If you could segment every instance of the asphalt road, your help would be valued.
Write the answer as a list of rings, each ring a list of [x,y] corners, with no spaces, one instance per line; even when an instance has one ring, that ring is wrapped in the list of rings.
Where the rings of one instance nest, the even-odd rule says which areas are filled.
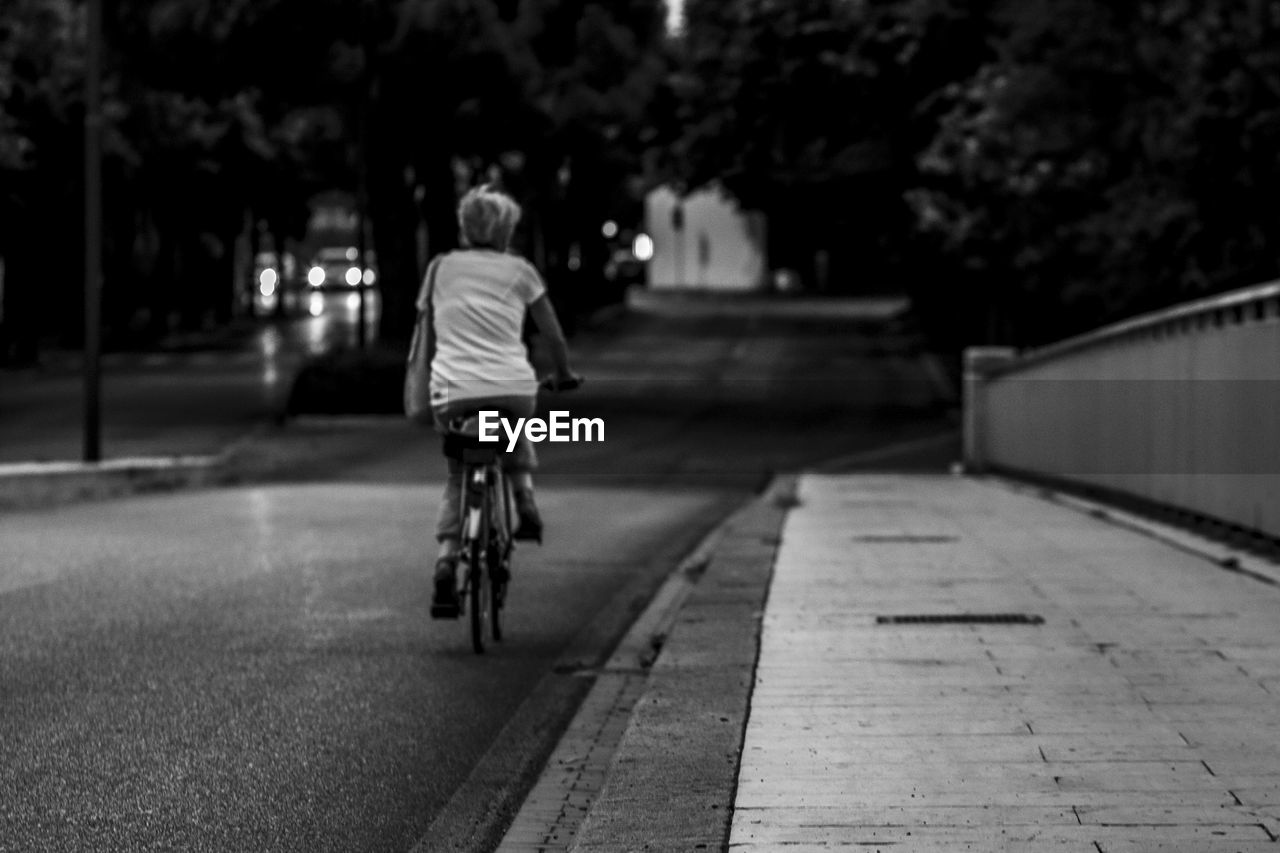
[[[651,305],[574,342],[590,384],[563,404],[577,416],[602,417],[607,427],[603,444],[541,445],[540,502],[549,528],[546,547],[520,549],[508,623],[510,640],[481,659],[471,654],[463,625],[428,620],[430,537],[440,466],[433,437],[394,421],[305,420],[257,434],[239,454],[249,486],[0,514],[0,850],[409,850],[517,714],[531,714],[527,753],[485,791],[527,785],[573,709],[564,700],[538,701],[566,679],[585,688],[586,679],[556,667],[567,655],[587,666],[605,655],[646,597],[706,530],[775,472],[944,431],[937,372],[903,339],[863,313],[823,307],[780,318],[741,302],[729,313],[701,303]],[[163,409],[206,386],[210,376],[241,373],[213,359],[208,365],[138,366],[158,390],[144,397]],[[252,422],[260,385],[227,379],[221,426],[228,436]],[[200,417],[154,417],[156,437],[200,435]],[[951,451],[940,445],[924,457],[901,455],[898,464],[940,465]]]
[[[573,417],[600,418],[606,423],[604,443],[538,444],[541,483],[578,486],[631,484],[661,487],[759,490],[772,475],[864,450],[953,430],[954,388],[937,360],[922,353],[914,337],[894,331],[882,301],[785,301],[736,299],[730,302],[644,297],[625,316],[598,326],[572,341],[574,366],[588,380],[581,390],[566,395],[542,395],[540,411],[565,410]],[[334,479],[411,482],[444,475],[435,437],[396,418],[372,421],[305,417],[254,436],[238,454],[247,476],[305,481]],[[904,457],[893,463],[939,469],[956,456],[946,447],[930,456]]]
[[[408,850],[585,623],[635,575],[657,579],[725,509],[720,495],[623,490],[561,490],[546,496],[547,512],[585,524],[519,556],[504,646],[479,660],[472,654],[462,622],[434,623],[426,617],[429,601],[423,519],[434,507],[419,486],[325,485],[242,489],[139,499],[0,517],[0,549],[6,569],[0,600],[0,850],[345,850]]]
[[[317,316],[294,316],[221,335],[176,336],[152,352],[111,352],[103,356],[101,387],[102,448],[105,456],[214,454],[283,408],[294,372],[308,356],[354,342],[354,312],[351,293],[328,292],[314,295],[322,309]],[[43,367],[17,370],[0,370],[0,463],[79,459],[82,453],[83,384],[80,355],[76,352],[54,351],[45,353]],[[371,314],[376,315],[377,299],[370,296]]]

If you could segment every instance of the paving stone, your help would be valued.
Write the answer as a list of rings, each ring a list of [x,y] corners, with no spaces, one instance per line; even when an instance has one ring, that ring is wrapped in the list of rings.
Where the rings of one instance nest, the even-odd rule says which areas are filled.
[[[1280,678],[1280,592],[1133,532],[992,484],[956,478],[810,475],[799,482],[799,504],[787,517],[770,587],[730,837],[732,850],[827,850],[834,846],[892,845],[911,850],[1271,850],[1280,804],[1280,772],[1280,717],[1263,678]],[[1033,613],[1045,619],[1041,626],[876,625],[877,614]],[[908,532],[953,537],[947,542],[867,542],[865,536]]]
[[[1133,843],[1155,844],[1184,843],[1184,850],[1202,850],[1205,843],[1239,842],[1270,843],[1270,837],[1262,827],[1247,824],[1090,826],[1076,824],[1006,825],[985,829],[967,826],[910,826],[865,824],[845,829],[837,842],[845,846],[897,843],[914,850],[918,844],[932,840],[948,840],[957,844],[984,841],[1001,844],[1050,844],[1075,843],[1085,845],[1096,842],[1104,849],[1130,849]],[[766,826],[762,825],[743,833],[736,843],[792,848],[798,846],[833,842],[830,828],[825,826]],[[989,846],[988,850],[1003,849]]]

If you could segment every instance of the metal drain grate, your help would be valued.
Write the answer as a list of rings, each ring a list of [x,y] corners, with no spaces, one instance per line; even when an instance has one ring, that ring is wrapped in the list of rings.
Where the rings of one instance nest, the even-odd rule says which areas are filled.
[[[852,537],[853,541],[874,544],[916,544],[949,543],[958,541],[958,537],[950,535],[920,534],[865,534]]]
[[[920,614],[876,616],[876,624],[881,625],[889,624],[896,625],[974,624],[1005,625],[1041,625],[1045,622],[1039,615],[1018,613],[1005,613],[1003,614]]]

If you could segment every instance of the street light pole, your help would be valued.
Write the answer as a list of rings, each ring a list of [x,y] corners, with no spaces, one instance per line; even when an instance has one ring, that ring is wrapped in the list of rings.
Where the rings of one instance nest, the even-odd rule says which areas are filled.
[[[366,347],[367,341],[366,272],[368,268],[366,238],[368,198],[368,126],[371,107],[371,85],[372,39],[369,31],[371,14],[369,0],[360,0],[360,31],[363,63],[361,71],[357,150],[357,251],[360,279],[357,287],[358,299],[357,322],[357,346],[362,352]]]
[[[84,142],[84,382],[84,415],[83,458],[87,463],[101,460],[100,327],[102,272],[102,233],[101,143],[102,127],[100,67],[101,63],[102,11],[101,0],[87,0]]]
[[[366,347],[366,317],[367,319],[365,273],[368,268],[366,238],[367,181],[365,161],[365,151],[366,139],[365,124],[367,120],[363,114],[360,119],[358,154],[361,162],[358,167],[357,208],[357,263],[361,277],[357,286],[358,305],[357,310],[357,346],[362,352]]]

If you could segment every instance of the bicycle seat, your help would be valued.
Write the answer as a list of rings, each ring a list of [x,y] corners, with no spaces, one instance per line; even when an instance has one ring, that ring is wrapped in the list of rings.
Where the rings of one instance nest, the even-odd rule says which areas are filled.
[[[472,415],[455,418],[446,423],[442,453],[447,457],[470,464],[488,464],[496,460],[506,441],[501,430],[498,431],[499,441],[481,442],[479,436],[479,415]],[[510,418],[509,412],[499,410],[499,417]]]
[[[446,427],[446,434],[478,438],[479,434],[479,415],[466,416],[457,417],[449,421]]]

